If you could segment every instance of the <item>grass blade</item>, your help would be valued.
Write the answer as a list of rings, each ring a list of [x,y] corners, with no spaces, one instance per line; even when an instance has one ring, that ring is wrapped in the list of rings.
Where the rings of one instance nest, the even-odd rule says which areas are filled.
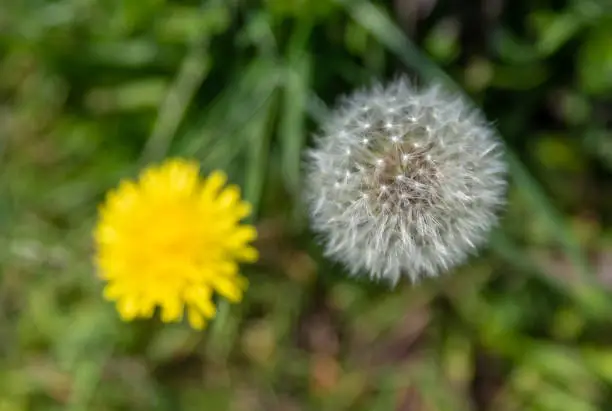
[[[259,116],[281,81],[281,75],[276,62],[270,59],[257,59],[240,72],[239,76],[231,82],[209,107],[203,115],[202,120],[188,132],[183,140],[189,142],[188,146],[183,147],[179,151],[187,155],[197,157],[208,167],[225,167],[248,143],[247,133],[243,130],[249,127],[249,123]]]
[[[202,44],[198,43],[192,47],[182,63],[175,80],[168,91],[158,110],[158,115],[151,134],[144,148],[141,160],[145,163],[160,160],[165,156],[188,107],[195,93],[206,76],[211,66],[210,61]]]
[[[298,195],[300,176],[301,153],[306,137],[304,128],[305,116],[305,108],[307,101],[307,94],[309,89],[311,65],[311,57],[304,50],[306,41],[310,32],[310,25],[298,27],[291,41],[289,54],[286,61],[287,68],[285,80],[279,130],[281,145],[281,165],[286,185],[294,196]]]

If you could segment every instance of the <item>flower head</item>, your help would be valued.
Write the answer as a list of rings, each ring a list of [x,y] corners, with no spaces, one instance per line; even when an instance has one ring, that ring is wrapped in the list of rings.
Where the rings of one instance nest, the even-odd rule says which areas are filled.
[[[496,212],[504,202],[506,182],[501,143],[480,113],[459,96],[453,96],[434,86],[419,91],[401,78],[386,87],[377,86],[345,98],[323,125],[323,131],[307,158],[307,198],[310,208],[313,227],[323,238],[327,255],[344,263],[354,275],[367,270],[374,278],[384,278],[395,284],[403,273],[413,280],[423,276],[434,276],[464,261],[470,253],[483,243],[487,233],[497,221]]]
[[[214,317],[216,310],[211,298],[215,292],[233,302],[240,301],[247,282],[238,272],[238,263],[256,261],[258,252],[248,244],[257,236],[254,227],[240,224],[240,220],[250,214],[250,205],[240,200],[239,188],[231,185],[224,188],[226,176],[218,170],[203,180],[199,176],[199,166],[195,162],[179,159],[172,159],[160,165],[143,170],[138,181],[123,181],[116,190],[110,192],[100,210],[100,218],[94,234],[97,251],[96,260],[100,277],[106,280],[105,297],[117,302],[117,309],[124,320],[152,316],[156,307],[161,307],[161,319],[166,322],[179,321],[187,307],[189,322],[194,328],[201,329],[208,318]]]

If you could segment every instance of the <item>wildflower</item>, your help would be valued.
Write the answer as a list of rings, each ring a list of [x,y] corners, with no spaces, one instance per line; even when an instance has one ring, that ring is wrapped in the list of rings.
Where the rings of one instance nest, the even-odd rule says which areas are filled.
[[[106,298],[116,302],[119,314],[125,321],[140,317],[151,317],[156,307],[161,307],[161,319],[165,322],[180,321],[187,308],[189,323],[196,329],[203,328],[207,319],[214,317],[216,310],[212,299],[215,292],[233,302],[240,301],[247,282],[238,272],[238,262],[254,262],[257,258],[257,251],[248,244],[257,236],[253,226],[240,224],[240,220],[250,214],[250,205],[241,201],[239,189],[232,185],[225,187],[226,176],[217,170],[204,180],[200,179],[198,164],[189,160],[173,159],[142,171],[138,181],[123,181],[116,190],[110,192],[100,210],[100,217],[95,233],[97,252],[96,260],[100,276],[107,282],[104,292]]]
[[[395,284],[403,274],[414,281],[423,276],[434,276],[462,262],[485,241],[487,233],[496,223],[498,210],[504,203],[506,180],[501,142],[481,114],[459,96],[450,95],[435,86],[418,91],[405,80],[399,79],[385,87],[378,86],[348,96],[323,124],[323,131],[307,158],[307,196],[314,230],[322,236],[327,255],[345,264],[353,275],[367,270],[375,279],[383,278]]]

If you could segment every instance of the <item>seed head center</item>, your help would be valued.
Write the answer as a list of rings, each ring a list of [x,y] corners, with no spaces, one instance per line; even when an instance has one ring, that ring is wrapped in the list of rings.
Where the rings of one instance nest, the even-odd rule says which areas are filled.
[[[368,198],[386,208],[394,207],[405,208],[419,204],[432,202],[435,191],[434,187],[438,181],[438,167],[430,154],[432,144],[422,145],[406,142],[398,145],[388,146],[381,150],[375,163],[370,166],[370,172],[364,184],[364,191],[368,193]]]

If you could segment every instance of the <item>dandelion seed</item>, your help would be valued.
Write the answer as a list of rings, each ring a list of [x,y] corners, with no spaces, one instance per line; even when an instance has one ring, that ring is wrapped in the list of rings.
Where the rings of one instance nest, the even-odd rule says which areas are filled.
[[[498,220],[497,215],[505,200],[506,182],[506,167],[499,138],[480,113],[461,98],[446,93],[436,86],[418,90],[402,78],[384,88],[379,86],[346,97],[323,125],[323,131],[307,158],[306,193],[310,206],[312,226],[321,236],[328,256],[345,264],[353,275],[368,273],[373,279],[384,279],[395,284],[403,275],[414,281],[424,276],[435,276],[463,262],[485,242],[488,233]],[[348,169],[357,170],[352,177],[336,186],[333,171],[347,166],[347,157],[337,154],[362,142],[361,146],[349,160]],[[343,128],[343,118],[350,118],[361,124],[393,124],[393,127]],[[342,130],[346,133],[343,139],[335,138]]]
[[[119,314],[125,321],[140,317],[151,317],[156,307],[161,307],[161,319],[165,322],[180,321],[187,310],[190,325],[197,329],[203,328],[207,320],[215,316],[216,310],[212,300],[214,292],[234,303],[240,301],[247,284],[246,279],[239,275],[238,262],[254,262],[257,258],[257,251],[248,244],[257,237],[254,227],[239,222],[250,213],[250,205],[240,199],[239,188],[231,185],[223,188],[227,177],[220,171],[213,172],[208,178],[200,180],[198,163],[180,159],[171,159],[161,165],[144,170],[137,181],[123,181],[116,190],[110,192],[100,210],[100,217],[95,231],[96,261],[100,277],[106,281],[105,298],[116,302]]]

